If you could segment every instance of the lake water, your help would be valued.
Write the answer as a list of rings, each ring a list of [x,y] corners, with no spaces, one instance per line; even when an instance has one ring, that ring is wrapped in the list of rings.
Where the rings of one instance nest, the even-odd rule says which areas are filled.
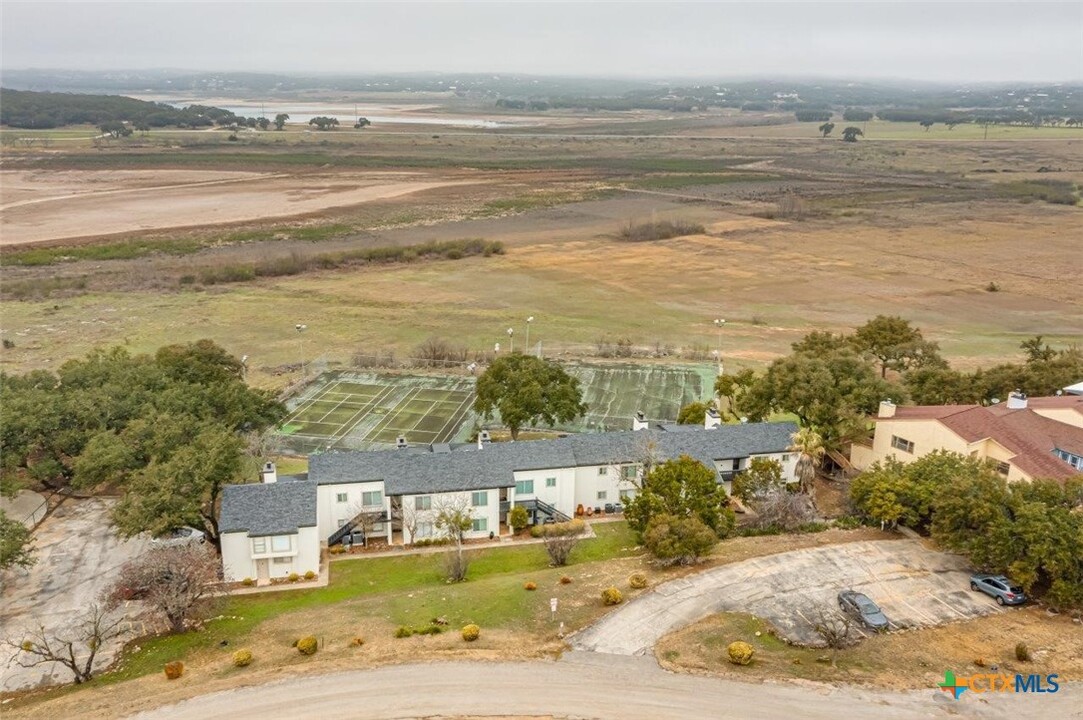
[[[384,123],[481,129],[492,129],[527,126],[529,122],[497,121],[488,118],[441,114],[431,111],[440,109],[438,105],[409,105],[314,102],[274,101],[263,103],[256,101],[241,101],[233,99],[139,96],[143,100],[166,103],[178,107],[196,104],[215,106],[244,117],[258,117],[263,115],[272,120],[278,113],[287,113],[291,124],[307,124],[313,117],[326,116],[339,118],[340,127],[351,127],[358,117],[366,117],[374,126]]]

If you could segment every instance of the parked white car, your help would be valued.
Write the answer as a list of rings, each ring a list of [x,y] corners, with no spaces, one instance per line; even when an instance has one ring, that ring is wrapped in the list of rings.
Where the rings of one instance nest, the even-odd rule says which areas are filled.
[[[163,547],[180,546],[195,543],[205,543],[206,537],[204,531],[189,527],[180,527],[172,530],[151,540],[152,546]]]

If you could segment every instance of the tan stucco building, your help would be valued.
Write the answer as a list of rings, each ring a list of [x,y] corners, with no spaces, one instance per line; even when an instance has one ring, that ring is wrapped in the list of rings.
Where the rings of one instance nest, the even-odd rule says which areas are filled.
[[[1012,392],[1007,402],[994,405],[897,406],[888,401],[881,403],[872,444],[853,444],[850,461],[859,471],[890,456],[907,463],[939,449],[996,462],[998,471],[1011,481],[1047,478],[1063,480],[1083,472],[1083,397],[1070,395],[1054,397],[1031,398]]]

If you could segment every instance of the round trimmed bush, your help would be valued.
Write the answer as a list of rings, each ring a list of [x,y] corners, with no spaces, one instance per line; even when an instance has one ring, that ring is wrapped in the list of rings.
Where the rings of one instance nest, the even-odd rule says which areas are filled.
[[[357,636],[350,641],[349,645],[352,647],[361,647],[365,642],[363,637]]]
[[[252,578],[246,577],[241,582],[242,586],[249,587],[256,585],[256,581]]]
[[[623,600],[622,593],[615,587],[609,587],[602,591],[601,596],[604,605],[611,606],[620,604]]]
[[[532,582],[526,582],[523,586],[525,590],[530,591],[536,591],[537,587],[536,583]]]
[[[239,649],[233,653],[232,658],[233,665],[236,667],[244,667],[249,665],[253,659],[253,655],[251,651],[247,649]]]
[[[560,583],[565,585],[567,584],[571,584],[574,580],[570,577],[565,575],[561,577],[559,581]]]
[[[648,580],[646,575],[641,572],[633,573],[629,578],[629,586],[634,589],[645,589],[648,585]]]
[[[314,571],[310,570],[305,572],[303,576],[305,580],[311,580],[316,579],[317,575]]]
[[[164,673],[168,680],[173,680],[180,678],[184,672],[184,666],[183,662],[177,661],[173,661],[165,664],[164,669]]]
[[[461,632],[463,640],[470,642],[476,641],[480,636],[480,627],[475,624],[468,624],[462,628]]]
[[[312,636],[306,636],[297,641],[297,648],[300,653],[307,656],[315,654],[318,648],[318,642],[316,637]]]
[[[299,580],[301,576],[295,572],[291,572],[287,578],[289,582],[294,583]]]
[[[754,648],[749,644],[742,641],[736,641],[727,646],[727,652],[730,662],[737,665],[747,666],[751,663],[754,653]]]

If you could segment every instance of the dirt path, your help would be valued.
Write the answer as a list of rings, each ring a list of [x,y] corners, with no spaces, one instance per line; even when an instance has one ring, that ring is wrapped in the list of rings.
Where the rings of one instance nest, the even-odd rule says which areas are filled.
[[[306,677],[207,695],[134,716],[143,720],[233,720],[295,717],[368,719],[505,715],[646,720],[704,718],[802,718],[806,720],[834,720],[847,717],[908,718],[922,717],[1011,718],[1023,716],[1064,717],[1078,716],[1075,687],[1051,696],[1000,695],[990,699],[971,697],[959,702],[934,689],[894,693],[846,687],[754,684],[664,672],[650,659],[569,653],[559,662],[410,664],[363,671]]]

